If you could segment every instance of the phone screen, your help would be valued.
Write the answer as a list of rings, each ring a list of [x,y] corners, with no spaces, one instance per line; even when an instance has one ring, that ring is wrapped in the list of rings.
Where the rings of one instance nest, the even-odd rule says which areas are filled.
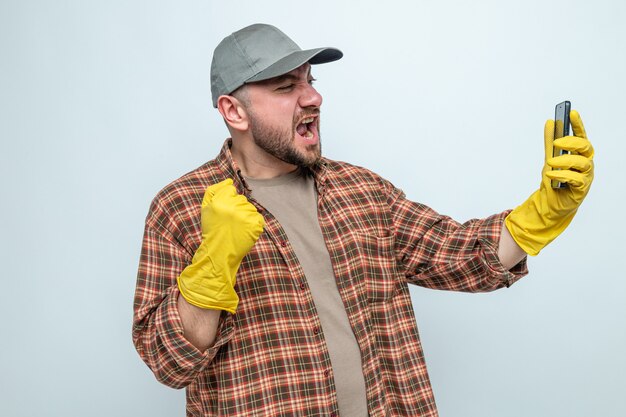
[[[571,108],[571,104],[569,101],[565,101],[555,106],[555,116],[554,139],[562,138],[569,135],[569,130],[570,124],[569,115]],[[552,180],[552,188],[567,188],[567,184],[554,180]],[[554,146],[553,151],[553,156],[558,156],[570,153]]]

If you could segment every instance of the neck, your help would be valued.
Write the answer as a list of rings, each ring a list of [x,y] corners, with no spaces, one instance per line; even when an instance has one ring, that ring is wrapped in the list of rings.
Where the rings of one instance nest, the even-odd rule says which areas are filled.
[[[232,157],[243,174],[245,176],[256,179],[268,179],[278,177],[290,173],[297,169],[297,166],[285,162],[271,155],[256,145],[252,138],[235,138],[233,134],[231,150]]]

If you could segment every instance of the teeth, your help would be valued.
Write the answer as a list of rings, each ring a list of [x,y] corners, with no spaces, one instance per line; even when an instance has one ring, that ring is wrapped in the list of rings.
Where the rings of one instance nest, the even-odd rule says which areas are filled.
[[[306,124],[310,123],[314,121],[314,118],[312,117],[308,118],[307,118],[302,121],[302,123],[306,123]]]
[[[304,135],[305,138],[309,139],[313,137],[314,136],[312,132],[308,130],[307,130],[305,134]]]

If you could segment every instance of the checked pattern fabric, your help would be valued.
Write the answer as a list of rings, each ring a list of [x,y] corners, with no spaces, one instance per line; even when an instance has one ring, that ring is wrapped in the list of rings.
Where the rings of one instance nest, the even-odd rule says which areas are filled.
[[[230,143],[228,139],[218,157],[168,185],[154,198],[146,219],[134,304],[133,340],[139,354],[159,381],[174,388],[187,388],[187,416],[336,416],[338,412],[331,365],[323,334],[314,330],[321,326],[303,271],[283,229],[273,216],[255,201],[251,200],[266,220],[265,230],[240,267],[235,288],[241,300],[235,314],[222,313],[216,343],[203,353],[185,340],[177,306],[178,291],[175,279],[190,261],[201,240],[200,205],[206,187],[232,177],[238,192],[249,197],[249,191],[230,153]],[[370,171],[345,163],[324,159],[312,169],[318,194],[318,218],[331,259],[339,291],[360,350],[370,416],[438,416],[425,363],[408,287],[412,284],[435,289],[471,292],[485,292],[509,286],[527,273],[525,260],[509,271],[504,270],[497,257],[497,244],[506,212],[461,224],[405,197],[402,191]]]

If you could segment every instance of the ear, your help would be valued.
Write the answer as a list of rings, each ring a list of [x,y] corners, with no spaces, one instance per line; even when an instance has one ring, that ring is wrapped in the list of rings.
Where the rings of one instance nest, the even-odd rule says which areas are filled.
[[[228,125],[235,130],[243,131],[247,130],[249,126],[248,115],[243,105],[237,98],[227,95],[223,95],[218,98],[217,105],[218,110]]]

